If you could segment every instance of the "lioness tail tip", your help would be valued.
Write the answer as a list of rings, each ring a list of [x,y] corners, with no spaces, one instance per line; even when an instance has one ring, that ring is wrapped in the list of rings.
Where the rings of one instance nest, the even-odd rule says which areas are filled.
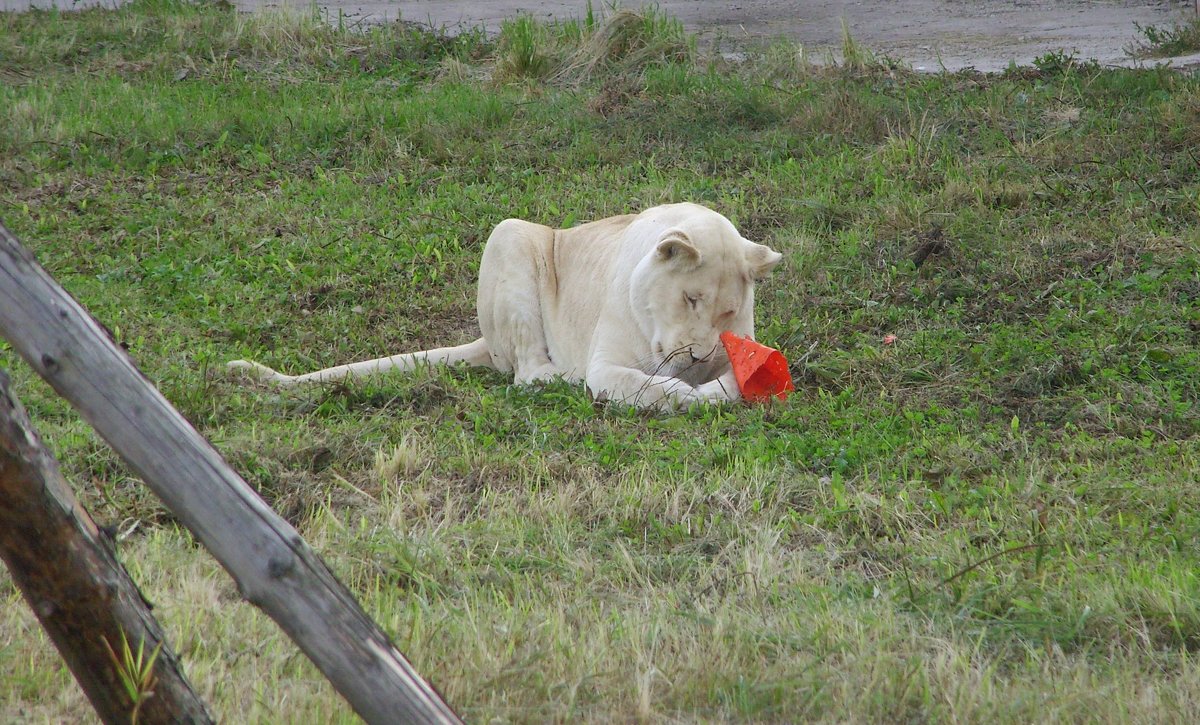
[[[256,379],[265,380],[279,379],[284,378],[278,372],[266,366],[251,361],[243,360],[235,360],[227,363],[226,366],[228,370],[239,370]]]

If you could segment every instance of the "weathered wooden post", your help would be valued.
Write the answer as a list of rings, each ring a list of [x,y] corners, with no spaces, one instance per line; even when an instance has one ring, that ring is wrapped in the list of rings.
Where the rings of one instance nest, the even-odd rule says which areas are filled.
[[[276,515],[148,381],[95,321],[37,263],[4,226],[0,224],[0,335],[61,395],[68,400],[234,578],[243,597],[263,610],[288,634],[365,720],[375,723],[458,723],[457,716],[393,645],[289,523]]]
[[[22,406],[9,389],[7,375],[0,370],[0,557],[101,719],[107,723],[211,723],[212,718],[183,675],[178,662],[139,591],[88,514],[75,499],[52,456],[43,447]],[[144,651],[149,675],[139,681],[123,681],[118,658],[124,649]],[[140,674],[127,672],[127,680]]]

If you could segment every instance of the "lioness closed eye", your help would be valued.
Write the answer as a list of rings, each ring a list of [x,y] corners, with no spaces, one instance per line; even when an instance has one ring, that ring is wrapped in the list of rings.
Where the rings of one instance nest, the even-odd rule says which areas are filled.
[[[781,261],[780,253],[743,238],[725,216],[696,204],[660,205],[637,214],[614,217],[562,230],[511,218],[497,225],[487,242],[480,263],[477,311],[482,338],[466,344],[363,361],[296,376],[284,375],[257,363],[239,360],[228,365],[284,385],[328,381],[394,370],[408,371],[420,364],[468,363],[513,372],[517,384],[560,376],[569,381],[583,381],[595,395],[644,407],[679,408],[700,401],[734,400],[740,396],[719,336],[722,329],[753,337],[754,283]]]

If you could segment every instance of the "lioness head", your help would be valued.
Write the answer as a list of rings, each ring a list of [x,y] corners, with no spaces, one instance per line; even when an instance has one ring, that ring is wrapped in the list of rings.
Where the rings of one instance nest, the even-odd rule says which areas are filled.
[[[727,219],[713,212],[699,223],[676,226],[663,232],[655,245],[636,267],[631,280],[630,301],[639,325],[651,341],[651,358],[645,372],[676,377],[693,384],[712,380],[723,372],[729,362],[718,336],[726,329],[744,336],[754,335],[754,285],[778,264],[783,255],[765,246],[744,239]]]

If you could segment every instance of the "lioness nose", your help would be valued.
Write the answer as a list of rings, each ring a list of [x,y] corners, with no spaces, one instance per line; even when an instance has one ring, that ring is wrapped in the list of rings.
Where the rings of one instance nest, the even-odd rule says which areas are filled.
[[[690,347],[689,352],[692,362],[697,363],[708,362],[712,360],[720,347],[719,344],[711,348],[702,351],[701,354],[697,354],[697,347]]]

